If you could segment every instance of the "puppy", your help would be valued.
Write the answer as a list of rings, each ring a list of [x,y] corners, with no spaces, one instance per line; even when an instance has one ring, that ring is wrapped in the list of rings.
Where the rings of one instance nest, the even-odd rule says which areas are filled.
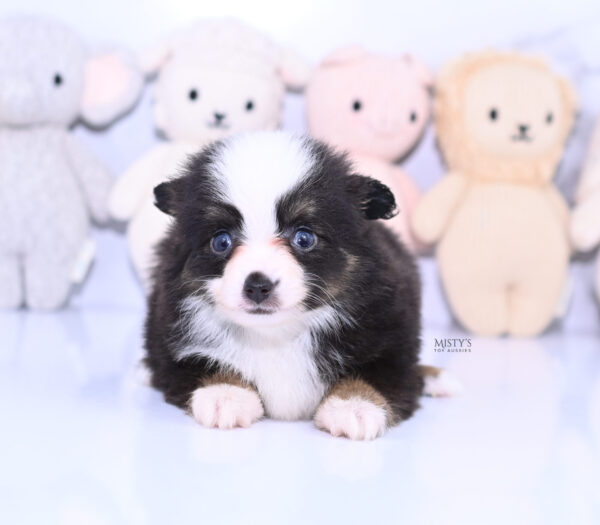
[[[420,341],[420,281],[414,261],[399,241],[377,219],[393,217],[396,205],[390,189],[373,179],[355,174],[346,158],[318,142],[277,132],[258,132],[215,144],[191,158],[181,176],[155,187],[156,207],[175,218],[169,233],[160,246],[145,331],[146,361],[152,375],[152,384],[164,393],[166,400],[188,411],[202,425],[221,428],[246,427],[264,416],[286,420],[313,418],[320,429],[353,439],[374,439],[391,426],[410,417],[417,408],[424,383],[418,360]]]

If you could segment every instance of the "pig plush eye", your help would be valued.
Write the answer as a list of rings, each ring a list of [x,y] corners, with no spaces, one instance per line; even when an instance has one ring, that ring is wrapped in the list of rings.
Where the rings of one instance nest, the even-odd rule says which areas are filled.
[[[57,87],[58,87],[63,84],[63,78],[61,74],[60,73],[56,73],[53,78],[53,84]]]
[[[362,102],[358,99],[354,101],[352,105],[352,109],[356,112],[360,111],[362,108]]]
[[[198,93],[197,89],[194,88],[190,90],[188,94],[188,98],[192,101],[195,101],[198,97]]]
[[[553,114],[554,113],[550,112],[546,115],[546,122],[547,124],[551,124],[553,122],[554,118]]]
[[[409,118],[411,123],[412,123],[416,122],[417,118],[417,113],[414,111],[412,111]]]
[[[491,108],[489,112],[489,116],[490,120],[495,121],[498,119],[498,112],[497,108],[493,108],[495,107]]]
[[[248,112],[253,110],[254,108],[254,104],[253,100],[248,100],[246,103],[245,108]]]

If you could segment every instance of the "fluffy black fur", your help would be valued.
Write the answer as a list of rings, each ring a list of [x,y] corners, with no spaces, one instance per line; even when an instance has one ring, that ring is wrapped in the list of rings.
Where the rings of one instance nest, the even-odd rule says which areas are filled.
[[[351,315],[355,322],[335,330],[313,333],[319,370],[324,382],[331,387],[342,378],[361,378],[385,397],[392,411],[391,420],[396,422],[410,417],[417,407],[424,384],[417,365],[420,345],[420,281],[414,260],[397,238],[377,219],[393,217],[395,209],[394,197],[388,188],[375,180],[355,174],[347,160],[321,143],[307,140],[306,145],[316,159],[314,171],[277,203],[277,216],[281,237],[287,238],[288,232],[298,225],[310,226],[318,235],[318,247],[307,253],[293,253],[306,271],[319,277],[304,305],[308,310],[328,301],[328,293],[334,296],[338,308]],[[154,386],[163,392],[166,401],[186,409],[192,393],[205,379],[216,372],[219,366],[197,357],[177,361],[174,356],[184,343],[180,305],[189,295],[206,293],[200,283],[209,276],[222,275],[228,258],[219,258],[209,248],[210,239],[219,230],[240,231],[244,220],[235,208],[223,202],[210,170],[223,145],[217,143],[192,158],[182,176],[155,189],[157,207],[175,217],[174,225],[158,250],[158,260],[145,328],[146,360],[152,374]]]

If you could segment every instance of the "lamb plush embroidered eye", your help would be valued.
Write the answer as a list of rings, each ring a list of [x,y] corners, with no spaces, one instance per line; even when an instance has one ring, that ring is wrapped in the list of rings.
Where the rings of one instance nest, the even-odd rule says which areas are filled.
[[[358,99],[354,101],[352,107],[355,112],[357,112],[361,110],[362,108],[362,102]]]
[[[53,82],[56,87],[60,86],[63,82],[63,78],[60,73],[56,73],[53,78]]]
[[[254,104],[253,100],[248,100],[245,107],[246,111],[252,111],[254,108]]]
[[[292,242],[295,246],[304,251],[308,251],[314,247],[316,243],[316,236],[313,232],[306,228],[299,228],[294,234]]]
[[[195,89],[191,89],[188,94],[189,99],[193,101],[195,101],[198,97],[198,91]]]
[[[232,245],[232,239],[229,233],[225,232],[220,232],[214,236],[211,242],[211,246],[213,251],[218,254],[222,255],[229,251]]]
[[[495,108],[491,108],[489,112],[489,116],[490,120],[495,121],[498,119],[498,110]]]

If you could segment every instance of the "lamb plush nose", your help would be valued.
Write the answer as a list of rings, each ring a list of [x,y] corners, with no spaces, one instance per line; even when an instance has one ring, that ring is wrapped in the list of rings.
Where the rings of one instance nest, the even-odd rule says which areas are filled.
[[[526,134],[529,128],[529,125],[525,124],[519,124],[518,127],[520,134]]]
[[[224,113],[214,112],[213,114],[215,119],[217,122],[221,122],[226,116]]]
[[[244,295],[250,300],[258,304],[259,304],[268,298],[274,286],[273,282],[263,274],[258,272],[254,272],[247,276],[244,285]]]

